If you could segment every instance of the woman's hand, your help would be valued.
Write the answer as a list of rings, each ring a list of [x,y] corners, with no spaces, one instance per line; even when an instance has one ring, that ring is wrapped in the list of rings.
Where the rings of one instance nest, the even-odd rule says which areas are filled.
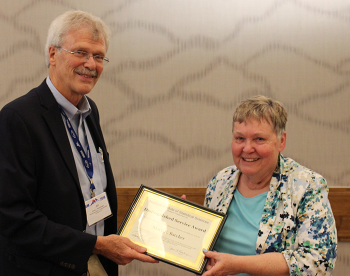
[[[207,258],[209,258],[208,262],[206,266],[206,270],[208,270],[201,276],[225,276],[231,274],[235,274],[240,273],[239,271],[235,269],[234,262],[235,258],[240,258],[239,256],[223,253],[219,253],[215,251],[209,251],[205,252],[203,249],[203,252]]]
[[[252,275],[266,276],[275,275],[289,275],[289,268],[282,254],[276,252],[250,256],[238,256],[232,254],[220,253],[213,251],[207,251],[203,250],[203,252],[209,260],[206,267],[207,271],[201,276],[218,276],[235,275],[241,273],[246,273]]]

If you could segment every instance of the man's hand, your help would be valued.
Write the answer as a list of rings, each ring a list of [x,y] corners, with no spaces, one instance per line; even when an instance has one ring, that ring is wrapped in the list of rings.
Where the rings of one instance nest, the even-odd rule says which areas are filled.
[[[108,236],[98,236],[93,253],[102,255],[120,265],[125,265],[129,263],[133,260],[136,259],[143,262],[158,263],[158,261],[142,253],[146,253],[146,248],[140,246],[132,242],[127,238],[116,235],[110,235]]]

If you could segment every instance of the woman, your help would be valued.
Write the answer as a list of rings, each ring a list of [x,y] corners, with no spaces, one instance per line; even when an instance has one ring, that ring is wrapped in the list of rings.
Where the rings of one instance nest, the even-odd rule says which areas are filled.
[[[237,108],[233,118],[232,154],[235,165],[221,170],[208,184],[205,200],[205,206],[229,215],[213,251],[202,250],[209,259],[204,276],[238,275],[332,275],[336,258],[337,241],[335,223],[328,197],[328,187],[325,179],[317,173],[300,165],[293,160],[285,157],[281,154],[286,144],[286,131],[287,114],[281,103],[263,96],[257,96],[242,102]]]

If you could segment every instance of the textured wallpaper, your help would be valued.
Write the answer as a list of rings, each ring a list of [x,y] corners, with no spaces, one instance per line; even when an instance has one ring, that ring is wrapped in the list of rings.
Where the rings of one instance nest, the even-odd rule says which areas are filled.
[[[255,94],[263,94],[283,102],[289,114],[287,126],[287,146],[283,153],[326,177],[331,187],[341,186],[348,187],[350,146],[350,3],[346,0],[173,0],[106,0],[102,1],[82,0],[0,0],[0,108],[8,102],[40,84],[47,75],[43,51],[49,24],[58,15],[69,9],[81,9],[91,12],[100,17],[110,26],[113,36],[107,56],[112,61],[106,67],[96,87],[90,95],[99,106],[102,125],[110,155],[117,187],[138,187],[143,184],[154,187],[205,187],[211,177],[221,169],[232,164],[230,144],[232,117],[235,106],[242,100]],[[188,275],[180,270],[166,264],[150,265],[135,262],[120,269],[122,275]],[[350,265],[350,247],[347,242],[339,245],[339,255],[334,276],[346,275]]]

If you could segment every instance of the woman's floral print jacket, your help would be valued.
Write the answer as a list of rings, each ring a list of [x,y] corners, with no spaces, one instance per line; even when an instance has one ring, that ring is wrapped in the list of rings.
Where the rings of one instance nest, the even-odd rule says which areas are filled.
[[[289,267],[290,275],[332,275],[337,253],[337,236],[335,223],[328,197],[328,188],[326,180],[319,174],[299,164],[293,160],[280,155],[278,166],[273,174],[264,208],[256,245],[256,254],[261,254],[269,252],[282,252]],[[241,172],[234,166],[230,166],[219,172],[208,184],[205,200],[205,206],[220,212],[226,213],[231,201]]]

